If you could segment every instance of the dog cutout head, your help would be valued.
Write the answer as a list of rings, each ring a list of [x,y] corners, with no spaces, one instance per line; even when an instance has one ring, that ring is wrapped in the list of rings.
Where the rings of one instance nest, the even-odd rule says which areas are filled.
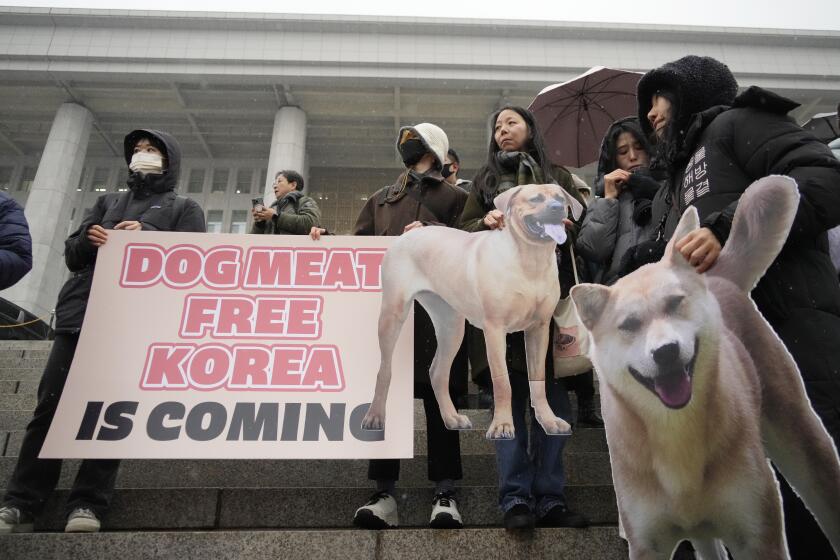
[[[593,364],[611,387],[643,406],[651,404],[651,399],[656,399],[669,409],[681,409],[689,404],[696,389],[695,367],[702,350],[716,344],[720,323],[718,303],[707,289],[705,278],[696,272],[674,246],[677,240],[699,226],[696,209],[690,207],[684,214],[661,260],[657,263],[647,265],[621,279],[611,287],[592,284],[579,284],[572,289],[571,296],[582,322],[591,334]]]
[[[527,239],[538,242],[554,240],[558,245],[564,243],[567,237],[563,220],[569,217],[569,210],[576,221],[583,212],[583,206],[560,186],[554,184],[532,185],[512,187],[495,197],[494,206],[505,214],[505,218],[509,226],[517,228]]]

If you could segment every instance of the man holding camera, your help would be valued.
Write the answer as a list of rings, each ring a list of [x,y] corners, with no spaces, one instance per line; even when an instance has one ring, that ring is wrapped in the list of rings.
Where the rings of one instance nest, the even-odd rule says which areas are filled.
[[[313,226],[320,226],[321,212],[315,200],[303,193],[304,179],[298,172],[291,170],[283,170],[276,173],[273,188],[276,199],[267,209],[264,205],[262,198],[256,198],[252,200],[253,205],[252,214],[254,221],[251,233],[288,235],[303,234],[308,234]]]

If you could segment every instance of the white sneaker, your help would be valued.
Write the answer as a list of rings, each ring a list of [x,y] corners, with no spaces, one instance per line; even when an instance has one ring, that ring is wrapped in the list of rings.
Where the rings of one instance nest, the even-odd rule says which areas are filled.
[[[457,508],[457,505],[452,492],[443,492],[435,495],[433,502],[433,508],[429,524],[431,528],[447,529],[462,528],[463,524],[461,516]]]
[[[15,507],[2,507],[0,510],[0,534],[21,533],[32,532],[34,528],[34,521],[32,517]]]
[[[64,529],[65,533],[90,533],[99,532],[101,526],[100,521],[92,511],[86,508],[75,508],[68,517],[66,525]]]
[[[377,492],[371,496],[370,500],[364,505],[356,510],[353,521],[354,526],[366,529],[381,529],[398,527],[398,519],[397,502],[391,495],[385,492]]]

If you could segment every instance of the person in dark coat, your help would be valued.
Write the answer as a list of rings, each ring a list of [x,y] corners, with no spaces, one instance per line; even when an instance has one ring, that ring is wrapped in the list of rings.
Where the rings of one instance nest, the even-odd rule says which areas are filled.
[[[798,211],[784,247],[751,294],[758,308],[782,340],[799,367],[810,402],[836,444],[840,446],[840,288],[828,254],[827,231],[840,223],[840,164],[825,145],[786,115],[798,104],[753,85],[738,96],[736,79],[725,65],[710,57],[687,56],[646,73],[638,84],[639,118],[644,132],[658,136],[656,162],[671,174],[670,183],[654,198],[653,223],[663,222],[664,238],[670,238],[682,213],[689,205],[697,207],[702,225],[675,246],[700,273],[712,266],[728,236],[739,197],[754,180],[772,174],[784,174],[796,179],[801,196]],[[832,558],[832,550],[816,523],[786,483],[782,483],[786,530],[792,558]]]
[[[32,269],[32,243],[28,225],[23,208],[5,192],[0,191],[0,290],[7,289],[16,283]]]
[[[198,203],[175,194],[180,168],[180,149],[174,138],[167,133],[153,130],[135,130],[124,138],[124,155],[130,171],[125,192],[102,194],[74,232],[65,240],[65,261],[72,274],[61,290],[56,307],[55,339],[38,390],[38,402],[24,437],[16,467],[8,484],[0,514],[0,533],[31,531],[35,517],[42,511],[59,478],[62,460],[56,459],[37,459],[56,410],[76,348],[86,309],[99,247],[107,243],[109,230],[173,231],[205,232],[204,214]],[[119,460],[83,460],[68,499],[66,532],[94,532],[99,530],[101,518],[108,509],[119,465]]]
[[[276,173],[273,188],[276,199],[268,208],[261,205],[252,208],[252,214],[254,221],[251,233],[261,234],[304,235],[308,234],[312,227],[319,226],[321,222],[321,212],[315,200],[303,193],[304,185],[304,179],[299,173],[293,170],[282,170]]]
[[[577,238],[576,249],[585,260],[596,265],[595,282],[610,285],[621,277],[621,264],[624,254],[632,247],[651,236],[653,228],[651,221],[651,202],[661,185],[650,173],[650,147],[636,116],[618,120],[611,125],[603,139],[598,163],[595,188],[598,197],[590,202]]]
[[[543,526],[586,527],[589,520],[567,507],[564,493],[565,481],[563,452],[567,437],[547,435],[541,426],[534,420],[532,407],[528,406],[529,391],[524,335],[521,331],[507,334],[505,357],[511,384],[511,403],[515,435],[513,440],[495,440],[499,485],[499,506],[504,514],[504,525],[507,530],[531,529],[537,522]],[[507,106],[500,109],[492,116],[493,132],[488,145],[488,158],[475,177],[460,222],[461,229],[472,232],[505,227],[505,215],[494,206],[493,200],[499,194],[518,185],[557,183],[583,205],[583,201],[573,184],[571,174],[563,168],[553,168],[547,158],[539,130],[532,114],[522,107]],[[571,414],[566,385],[563,380],[555,379],[549,350],[546,359],[546,397],[554,414],[569,422]],[[471,325],[466,334],[474,380],[489,379],[489,369],[483,333]],[[577,225],[568,226],[568,241],[556,250],[561,295],[565,297],[575,280],[569,248],[574,241]],[[526,423],[526,414],[531,416],[530,438]]]
[[[402,128],[398,134],[397,148],[406,167],[394,184],[382,188],[369,197],[354,226],[353,235],[399,235],[413,229],[430,225],[455,227],[467,196],[466,191],[445,181],[441,174],[448,151],[448,138],[442,129],[430,123],[421,123],[415,126]],[[437,347],[432,321],[421,305],[414,303],[414,396],[423,400],[427,425],[428,478],[436,484],[430,526],[437,528],[457,528],[463,525],[455,498],[454,481],[462,478],[459,432],[445,428],[430,381],[429,370]],[[400,462],[395,459],[370,460],[368,478],[377,482],[377,489],[368,502],[357,510],[354,517],[354,525],[374,529],[396,526],[398,522],[397,503],[394,498],[396,482],[399,476]],[[458,388],[465,393],[467,374],[466,352],[462,344],[450,370],[450,392]]]

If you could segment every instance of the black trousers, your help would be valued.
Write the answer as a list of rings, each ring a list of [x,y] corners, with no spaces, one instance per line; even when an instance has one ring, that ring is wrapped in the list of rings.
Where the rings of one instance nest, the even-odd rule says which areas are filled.
[[[26,429],[17,464],[9,483],[3,501],[4,506],[16,507],[33,515],[39,515],[59,481],[62,459],[39,459],[38,457],[57,408],[73,358],[79,338],[77,334],[57,334],[38,389],[38,402],[32,418]],[[89,459],[82,462],[68,499],[66,513],[80,507],[91,509],[99,518],[106,512],[110,502],[120,462],[116,460]]]
[[[578,402],[578,407],[582,403],[592,402],[595,394],[594,383],[594,377],[593,370],[589,370],[585,372],[574,376],[563,378],[566,388],[576,394]]]
[[[437,402],[431,385],[423,383],[415,383],[414,392],[415,398],[422,398],[427,420],[427,462],[429,480],[436,482],[447,479],[458,480],[463,477],[461,460],[459,434],[458,430],[448,430],[444,425]],[[368,476],[369,480],[399,480],[400,459],[374,459],[369,462]]]

